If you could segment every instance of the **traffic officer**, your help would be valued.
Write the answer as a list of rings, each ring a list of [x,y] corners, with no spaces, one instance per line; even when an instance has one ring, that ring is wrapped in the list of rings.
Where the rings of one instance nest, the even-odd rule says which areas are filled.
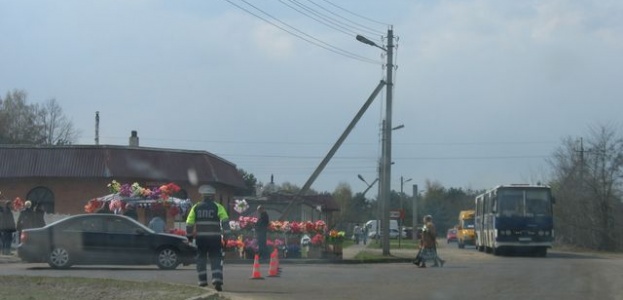
[[[221,204],[214,202],[215,192],[215,188],[209,185],[203,185],[199,187],[199,193],[203,199],[192,207],[189,212],[186,222],[187,228],[187,236],[192,243],[194,237],[198,249],[198,253],[196,261],[196,267],[198,274],[198,282],[199,286],[204,287],[208,285],[207,266],[207,260],[206,256],[209,256],[212,275],[212,283],[217,291],[222,291],[223,275],[222,231],[229,236],[230,231],[228,215],[225,209]]]

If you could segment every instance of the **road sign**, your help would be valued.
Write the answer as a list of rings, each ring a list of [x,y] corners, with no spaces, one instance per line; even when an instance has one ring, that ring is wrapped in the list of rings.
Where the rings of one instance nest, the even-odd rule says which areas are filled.
[[[399,210],[394,210],[390,211],[390,218],[392,218],[396,219],[400,218],[401,214]]]

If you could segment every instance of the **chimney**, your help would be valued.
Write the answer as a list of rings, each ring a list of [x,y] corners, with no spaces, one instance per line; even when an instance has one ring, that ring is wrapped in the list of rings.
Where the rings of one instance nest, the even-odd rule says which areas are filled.
[[[132,130],[134,131],[131,131],[131,136],[129,139],[129,146],[132,147],[139,147],[139,139],[137,135],[137,131],[136,130]]]
[[[96,121],[95,128],[95,144],[98,145],[99,145],[99,111],[96,111],[96,115],[95,120]]]

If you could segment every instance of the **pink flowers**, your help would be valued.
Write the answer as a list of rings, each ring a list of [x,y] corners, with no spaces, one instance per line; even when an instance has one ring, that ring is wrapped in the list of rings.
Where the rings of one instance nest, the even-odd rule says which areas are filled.
[[[109,208],[111,211],[116,211],[120,210],[125,206],[122,202],[122,201],[118,199],[113,199],[115,200],[110,201]]]
[[[166,184],[159,187],[149,188],[141,187],[138,183],[128,184],[121,184],[114,180],[108,185],[108,187],[111,193],[118,194],[124,197],[136,197],[150,199],[161,199],[166,200],[172,195],[180,191],[180,187],[173,183]]]
[[[246,229],[249,230],[253,228],[257,222],[258,218],[256,217],[246,217],[240,216],[238,220],[239,225],[238,227],[242,230]]]
[[[315,235],[314,235],[311,240],[311,244],[314,246],[321,246],[323,243],[325,239],[323,235],[319,233]]]
[[[325,221],[319,220],[314,222],[308,221],[297,222],[295,221],[271,221],[268,228],[269,232],[299,234],[306,233],[311,234],[320,233],[324,233],[326,226]],[[240,216],[237,221],[230,221],[230,227],[234,230],[249,230],[253,229],[259,218],[253,217],[246,217]]]
[[[24,207],[24,202],[20,197],[16,197],[13,202],[12,204],[13,208],[11,208],[15,211],[21,211]]]

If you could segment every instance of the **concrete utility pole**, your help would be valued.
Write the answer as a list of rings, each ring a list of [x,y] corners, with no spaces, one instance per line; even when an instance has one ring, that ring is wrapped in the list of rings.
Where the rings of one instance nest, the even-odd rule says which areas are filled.
[[[393,75],[393,53],[394,43],[393,26],[388,29],[387,41],[388,40],[387,49],[377,45],[375,43],[360,35],[356,35],[356,39],[361,42],[381,49],[387,53],[386,76],[386,116],[383,123],[382,134],[382,154],[380,163],[379,178],[379,202],[382,206],[381,217],[382,245],[382,252],[384,256],[390,256],[389,234],[390,230],[389,226],[390,222],[390,208],[391,182],[391,148],[392,120]]]
[[[412,203],[413,209],[413,217],[412,215],[413,228],[412,235],[413,241],[417,241],[417,231],[418,217],[417,210],[418,196],[419,198],[418,191],[418,185],[414,183],[413,188],[413,205]]]
[[[385,257],[390,255],[389,233],[390,219],[390,209],[389,209],[391,190],[391,165],[392,117],[393,83],[393,57],[394,39],[392,26],[388,30],[387,40],[388,42],[386,51],[387,53],[387,59],[386,72],[387,70],[386,80],[387,84],[386,89],[386,113],[384,131],[384,138],[382,150],[382,176],[380,176],[382,189],[383,189],[381,197],[384,204],[383,207],[383,214],[382,227],[383,235],[382,252]]]
[[[404,226],[403,221],[404,223],[404,213],[403,208],[404,210],[403,203],[405,197],[404,196],[404,190],[403,192],[404,183],[408,182],[412,180],[412,178],[406,179],[402,176],[400,178],[401,185],[400,186],[400,213],[401,219],[400,217],[399,231],[398,238],[399,244],[399,248],[401,248],[402,233]]]

